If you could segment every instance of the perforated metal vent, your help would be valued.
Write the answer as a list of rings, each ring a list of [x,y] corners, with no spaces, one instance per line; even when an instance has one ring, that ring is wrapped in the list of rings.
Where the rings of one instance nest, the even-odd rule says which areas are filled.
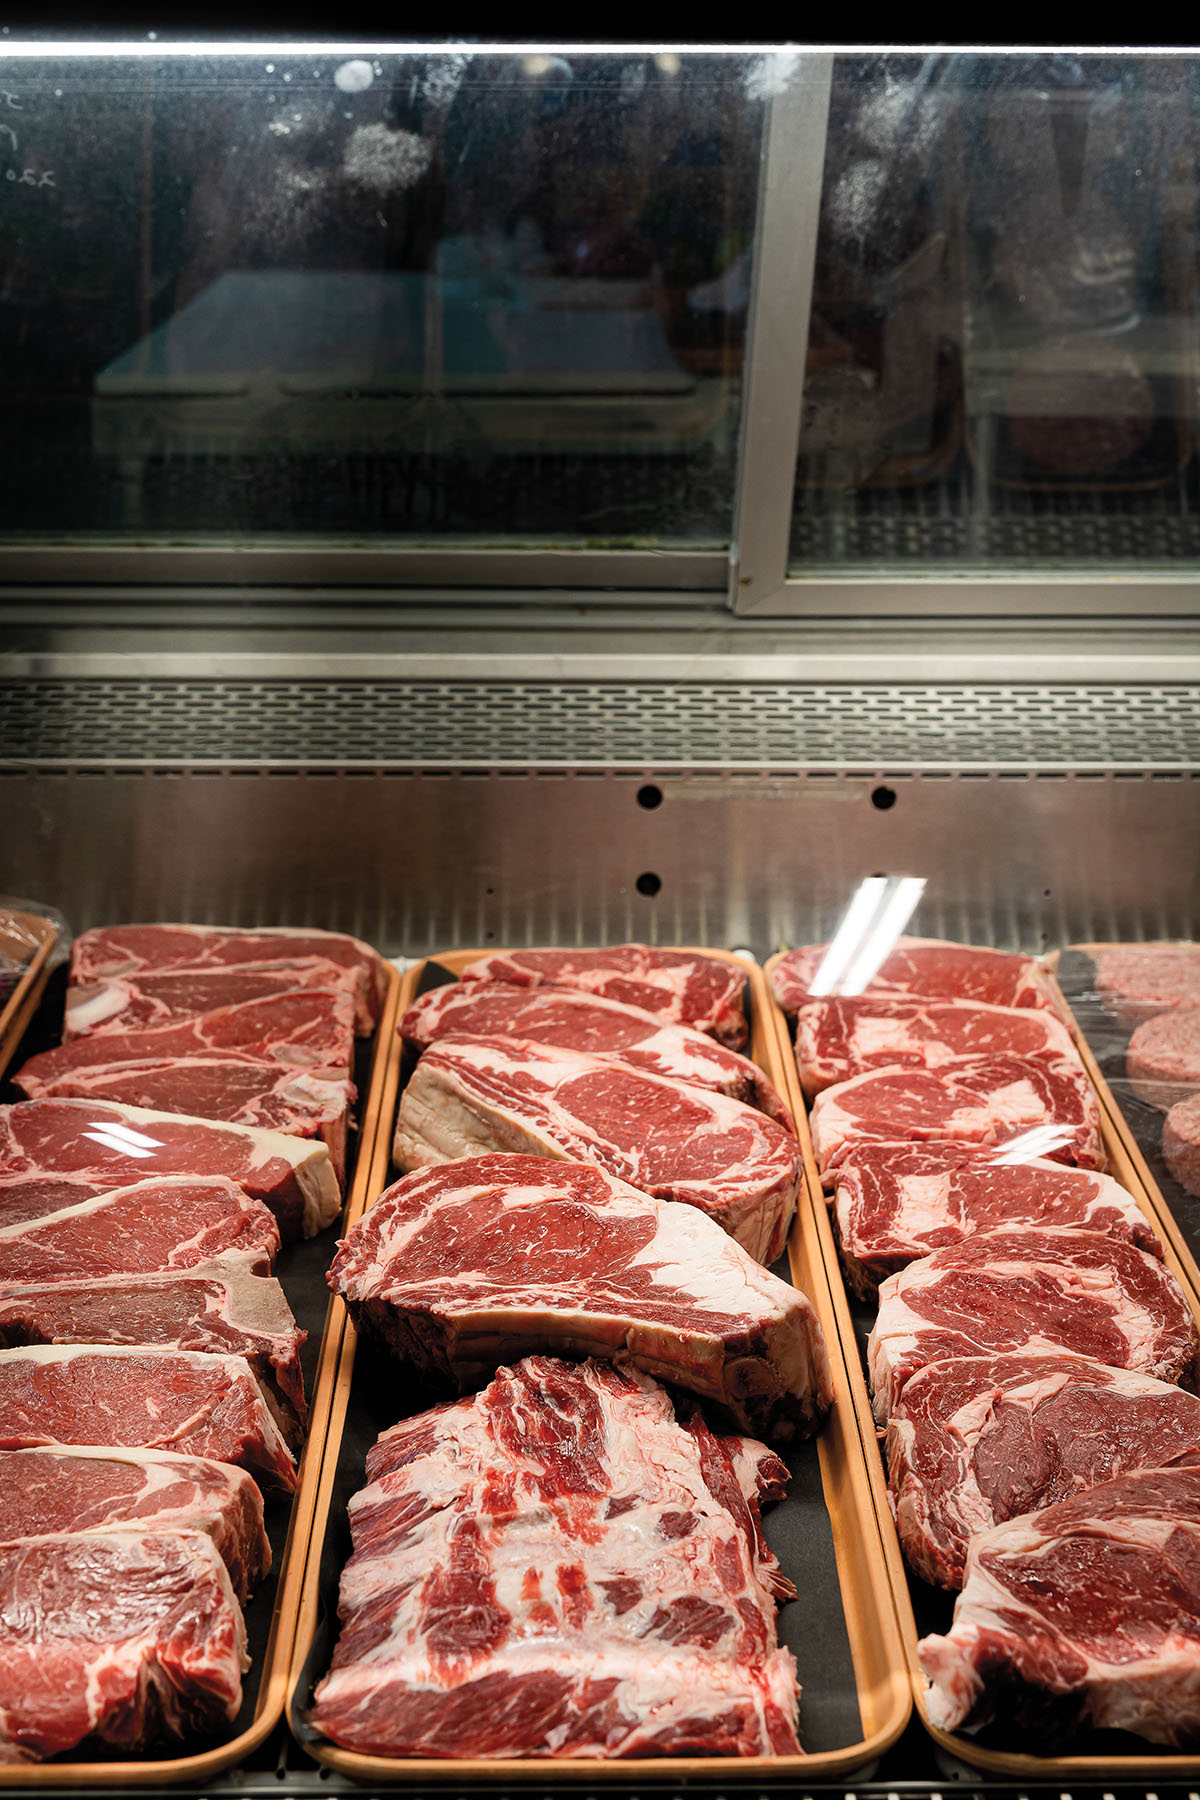
[[[190,766],[430,768],[664,768],[947,769],[964,768],[1179,770],[1200,766],[1200,693],[1186,686],[907,686],[717,683],[93,679],[16,680],[0,686],[0,762],[8,766]]]

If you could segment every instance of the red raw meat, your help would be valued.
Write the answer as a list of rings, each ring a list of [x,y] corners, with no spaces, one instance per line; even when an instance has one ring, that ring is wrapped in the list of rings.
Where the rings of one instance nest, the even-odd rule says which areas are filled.
[[[805,1295],[766,1272],[698,1209],[654,1200],[595,1168],[522,1156],[495,1155],[444,1164],[407,1177],[386,1191],[343,1242],[329,1272],[329,1285],[345,1296],[355,1321],[417,1367],[455,1378],[464,1389],[486,1382],[499,1364],[537,1349],[613,1358],[723,1404],[746,1430],[780,1439],[816,1427],[832,1400],[828,1359],[819,1324]]]
[[[1126,1073],[1133,1094],[1165,1113],[1200,1090],[1200,1005],[1181,1005],[1142,1022],[1133,1033],[1126,1050]]]
[[[172,1024],[220,1009],[304,989],[321,989],[348,992],[342,983],[330,980],[336,965],[315,961],[263,968],[248,966],[227,969],[144,971],[138,975],[68,991],[64,1021],[64,1040],[69,1041],[85,1035],[114,1035]]]
[[[1022,1514],[1033,1512],[1130,1471],[1200,1461],[1200,1399],[1174,1385],[1060,1352],[1044,1356],[1015,1354],[935,1362],[911,1376],[890,1414],[887,1431],[889,1487],[901,1542],[911,1567],[926,1580],[950,1588],[961,1586],[969,1541],[974,1534]]]
[[[749,1037],[744,1004],[746,973],[734,965],[700,954],[630,943],[601,949],[534,949],[489,954],[464,967],[462,981],[496,981],[523,987],[555,986],[573,988],[645,1010],[673,1022],[705,1031],[732,1049],[741,1050]]]
[[[918,1647],[922,1665],[933,1684],[927,1703],[932,1724],[948,1731],[999,1720],[1009,1729],[1028,1729],[1043,1755],[1073,1741],[1083,1727],[1133,1732],[1155,1743],[1193,1751],[1200,1746],[1200,1470],[1182,1468],[1129,1474],[980,1534],[971,1543],[964,1586],[949,1634],[924,1638]]]
[[[790,1131],[793,1127],[790,1112],[764,1073],[752,1061],[691,1027],[664,1023],[662,1016],[573,988],[542,987],[531,989],[496,981],[472,981],[444,985],[421,996],[400,1021],[400,1034],[422,1050],[450,1035],[513,1037],[614,1059],[657,1075],[718,1092],[758,1108]]]
[[[593,1057],[518,1040],[456,1038],[427,1050],[403,1093],[393,1153],[398,1167],[409,1170],[489,1150],[514,1151],[594,1164],[656,1198],[686,1202],[708,1213],[758,1261],[770,1263],[782,1252],[803,1176],[797,1142],[773,1121],[735,1101]]]
[[[902,1066],[935,1069],[962,1059],[1005,1055],[1021,1059],[1044,1058],[1077,1071],[1082,1065],[1066,1025],[1042,1008],[985,1006],[967,1001],[903,1000],[892,996],[864,996],[810,1000],[800,1006],[796,1019],[795,1060],[806,1094],[810,1096],[868,1070]]]
[[[137,1347],[40,1345],[0,1351],[0,1450],[45,1444],[101,1443],[177,1451],[243,1466],[263,1485],[289,1494],[295,1487],[295,1465],[248,1364],[240,1357]]]
[[[287,1135],[117,1104],[55,1099],[0,1107],[0,1216],[12,1220],[23,1203],[36,1204],[40,1212],[53,1210],[46,1198],[60,1191],[62,1181],[96,1181],[94,1192],[104,1192],[155,1175],[225,1176],[271,1208],[285,1241],[314,1234],[335,1220],[341,1209],[340,1193],[326,1146]]]
[[[95,928],[76,937],[71,956],[71,984],[80,987],[152,971],[189,971],[206,976],[214,971],[241,968],[274,968],[300,965],[309,972],[314,963],[324,963],[330,972],[327,984],[344,987],[354,995],[359,1032],[369,1034],[378,1018],[386,991],[386,968],[380,955],[364,942],[342,933],[284,928],[239,929],[178,924],[147,924]]]
[[[871,995],[885,994],[968,1001],[1007,1007],[1045,1007],[1059,1012],[1060,1004],[1049,979],[1035,959],[1019,954],[939,940],[902,937],[864,990]],[[791,1015],[811,997],[811,985],[830,945],[823,944],[790,951],[776,962],[769,979],[778,1005]]]
[[[1175,1104],[1168,1113],[1163,1125],[1162,1148],[1163,1159],[1169,1174],[1189,1193],[1200,1196],[1200,1093]]]
[[[33,1099],[95,1097],[99,1100],[303,1137],[320,1137],[328,1149],[338,1185],[344,1177],[348,1113],[357,1093],[352,1082],[236,1056],[214,1054],[171,1061],[85,1068],[72,1075],[40,1082],[29,1063],[13,1080]]]
[[[777,1645],[775,1602],[791,1591],[762,1540],[756,1507],[738,1473],[745,1452],[712,1435],[697,1413],[685,1426],[677,1421],[666,1393],[648,1377],[592,1361],[574,1366],[536,1356],[500,1373],[480,1396],[404,1422],[383,1436],[367,1460],[368,1486],[349,1507],[354,1553],[341,1578],[342,1629],[331,1670],[316,1690],[311,1722],[335,1742],[372,1755],[626,1757],[686,1754],[795,1755],[795,1660]]]
[[[220,1255],[235,1255],[260,1272],[269,1271],[280,1246],[278,1226],[268,1209],[225,1178],[160,1177],[108,1192],[75,1206],[0,1229],[0,1295],[19,1284],[193,1267]]]
[[[306,1408],[299,1352],[307,1334],[297,1327],[279,1282],[251,1273],[243,1262],[220,1260],[181,1272],[48,1282],[16,1288],[0,1283],[0,1348],[42,1343],[142,1345],[244,1357],[260,1383],[286,1440],[295,1452],[301,1448]]]
[[[149,1063],[172,1064],[179,1060],[231,1054],[257,1062],[271,1062],[345,1077],[350,1074],[354,1050],[353,1003],[348,993],[326,989],[297,990],[228,1007],[149,1029],[88,1035],[38,1055],[27,1061],[13,1079],[34,1098],[52,1090],[58,1082],[91,1069]]]
[[[162,1737],[176,1740],[229,1728],[241,1708],[241,1673],[248,1667],[244,1624],[225,1566],[209,1538],[201,1533],[145,1533],[133,1529],[98,1535],[32,1537],[0,1546],[0,1608],[5,1622],[0,1642],[0,1761],[36,1761],[96,1740],[130,1753],[143,1750]]]
[[[921,1143],[863,1143],[850,1148],[838,1165],[834,1181],[834,1221],[848,1284],[862,1298],[873,1298],[879,1282],[911,1262],[980,1232],[1019,1226],[1066,1226],[1125,1239],[1159,1258],[1163,1249],[1147,1216],[1132,1197],[1109,1176],[1039,1159],[1012,1165],[997,1163],[980,1147],[938,1141]]]
[[[211,1539],[227,1568],[236,1595],[242,1603],[271,1569],[271,1551],[265,1530],[262,1495],[250,1475],[225,1463],[146,1450],[72,1446],[0,1451],[0,1543],[17,1540],[35,1520],[41,1535],[108,1532],[134,1526],[140,1533],[201,1532]]]
[[[867,1141],[946,1140],[997,1147],[1039,1126],[1054,1124],[1070,1128],[1069,1140],[1049,1153],[1051,1159],[1101,1171],[1106,1165],[1098,1105],[1085,1073],[1062,1065],[998,1056],[954,1063],[939,1070],[887,1069],[871,1071],[823,1091],[814,1102],[810,1122],[814,1147],[823,1175],[833,1171],[849,1150]]]
[[[1200,944],[1166,942],[1124,946],[1099,951],[1095,958],[1095,987],[1108,1006],[1129,1024],[1169,1010],[1181,1004],[1200,1005]]]
[[[1045,1228],[983,1233],[911,1264],[881,1286],[879,1311],[867,1348],[877,1418],[885,1420],[908,1379],[922,1366],[948,1358],[1011,1351],[1042,1355],[1067,1350],[1116,1368],[1127,1368],[1173,1382],[1190,1372],[1197,1346],[1196,1324],[1179,1282],[1157,1259],[1125,1243],[1093,1233]]]

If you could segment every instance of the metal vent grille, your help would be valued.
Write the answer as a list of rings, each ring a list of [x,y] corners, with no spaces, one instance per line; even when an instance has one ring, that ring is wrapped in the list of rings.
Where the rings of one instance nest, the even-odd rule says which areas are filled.
[[[1200,691],[1181,685],[1074,686],[1010,685],[900,686],[734,683],[95,679],[16,680],[0,685],[0,764],[10,767],[555,768],[760,768],[842,770],[987,768],[1177,770],[1200,767]]]

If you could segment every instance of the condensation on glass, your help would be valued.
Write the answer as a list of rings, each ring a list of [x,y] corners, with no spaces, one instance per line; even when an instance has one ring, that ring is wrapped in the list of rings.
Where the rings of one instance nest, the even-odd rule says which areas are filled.
[[[0,339],[7,416],[0,476],[0,535],[12,539],[190,542],[316,537],[323,543],[557,541],[710,546],[728,542],[763,111],[762,57],[662,52],[372,55],[297,54],[282,46],[276,55],[0,59],[0,259],[5,327]]]
[[[996,53],[840,56],[835,62],[791,534],[792,573],[1053,569],[1176,568],[1200,554],[1200,479],[1195,456],[1197,361],[1196,69],[1192,57]]]

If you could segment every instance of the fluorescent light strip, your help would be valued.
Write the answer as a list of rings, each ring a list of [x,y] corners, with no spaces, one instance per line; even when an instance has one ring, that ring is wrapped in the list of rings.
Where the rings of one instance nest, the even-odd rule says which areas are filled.
[[[107,1150],[118,1152],[122,1155],[137,1158],[151,1158],[154,1153],[152,1149],[138,1147],[110,1136],[102,1130],[86,1131],[83,1136],[100,1145]]]
[[[162,1147],[162,1142],[135,1130],[119,1122],[100,1121],[96,1123],[95,1130],[104,1133],[107,1137],[123,1141],[134,1147],[144,1147],[151,1149]]]
[[[902,878],[889,896],[878,918],[840,984],[839,992],[844,995],[860,994],[869,984],[895,946],[924,892],[925,878]]]
[[[847,910],[814,976],[809,992],[818,997],[830,994],[837,989],[843,974],[860,949],[887,888],[887,878],[874,877],[863,880],[854,894]]]
[[[1069,1143],[1075,1135],[1075,1128],[1065,1125],[1046,1124],[1032,1128],[1006,1143],[998,1152],[988,1158],[991,1163],[999,1165],[1022,1164],[1046,1156]]]

